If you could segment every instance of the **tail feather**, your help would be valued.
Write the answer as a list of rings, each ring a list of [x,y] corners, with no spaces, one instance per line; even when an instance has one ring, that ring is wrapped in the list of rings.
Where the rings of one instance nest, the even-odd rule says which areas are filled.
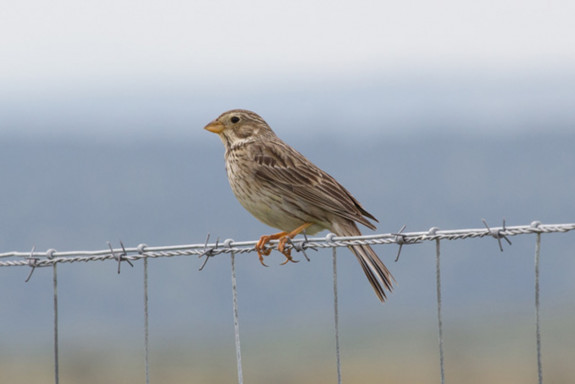
[[[392,282],[396,282],[390,272],[379,258],[373,249],[368,245],[354,245],[348,247],[357,258],[367,278],[371,284],[378,298],[383,302],[386,300],[386,291],[391,292],[393,288]],[[332,230],[338,236],[360,236],[361,233],[354,222],[347,221],[343,223],[337,223]]]

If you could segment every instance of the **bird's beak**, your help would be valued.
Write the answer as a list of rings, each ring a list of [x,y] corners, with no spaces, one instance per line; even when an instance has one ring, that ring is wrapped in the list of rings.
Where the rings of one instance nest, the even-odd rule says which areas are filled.
[[[219,134],[220,133],[224,130],[224,125],[220,122],[216,120],[214,120],[203,128],[211,132]]]

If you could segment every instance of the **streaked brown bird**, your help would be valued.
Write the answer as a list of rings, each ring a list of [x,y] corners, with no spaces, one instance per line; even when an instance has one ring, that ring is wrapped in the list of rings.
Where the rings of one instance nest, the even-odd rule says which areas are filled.
[[[291,258],[290,249],[285,248],[287,241],[303,231],[312,235],[326,229],[339,236],[357,236],[362,234],[355,223],[361,223],[372,230],[376,228],[367,218],[377,221],[374,216],[367,212],[351,194],[331,176],[316,166],[301,154],[278,138],[266,122],[256,113],[246,110],[237,109],[223,113],[204,128],[209,131],[218,134],[225,147],[225,164],[230,185],[237,199],[251,214],[264,223],[282,231],[268,236],[262,236],[256,246],[260,262],[264,265],[263,255],[268,255],[272,251],[265,245],[271,240],[279,240],[278,249],[286,258],[284,264],[289,261],[296,262]],[[349,247],[360,263],[378,298],[383,302],[386,298],[386,290],[392,292],[393,276],[369,245],[354,245]]]

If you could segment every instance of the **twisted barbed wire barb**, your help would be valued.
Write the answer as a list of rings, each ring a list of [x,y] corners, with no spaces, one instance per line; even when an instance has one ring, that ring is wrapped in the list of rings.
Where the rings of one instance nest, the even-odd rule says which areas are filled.
[[[111,252],[112,257],[118,262],[118,266],[117,273],[120,274],[121,268],[121,263],[122,261],[126,261],[132,268],[134,266],[133,265],[129,259],[127,258],[127,254],[126,249],[122,241],[120,241],[121,249],[122,247],[122,252],[117,254],[115,252],[113,248],[112,247],[111,242],[107,241],[107,243]]]
[[[406,227],[406,225],[403,225],[400,230],[396,233],[392,233],[395,237],[396,235],[396,241],[398,245],[399,243],[399,247],[397,255],[395,259],[395,261],[396,263],[399,259],[403,245],[405,244],[405,239],[403,233]]]
[[[219,241],[219,236],[216,240],[216,244],[212,247],[208,247],[209,237],[210,239],[210,234],[208,233],[206,240],[204,244],[204,251],[199,256],[198,254],[198,258],[202,258],[204,256],[206,257],[203,263],[199,269],[199,271],[202,271],[206,265],[209,259],[217,254],[216,251],[218,249]]]
[[[494,229],[492,230],[488,225],[485,219],[482,219],[482,222],[489,232],[490,235],[497,239],[499,247],[501,252],[503,252],[503,246],[502,248],[501,238],[505,239],[508,243],[510,245],[512,245],[511,241],[509,240],[505,234],[506,229],[506,225],[505,218],[503,218],[502,228],[500,229]]]
[[[48,266],[59,263],[85,262],[111,260],[118,261],[117,251],[122,253],[121,261],[132,261],[147,258],[155,258],[198,255],[203,255],[210,247],[212,256],[227,253],[243,254],[255,252],[256,241],[230,242],[230,247],[226,248],[207,243],[148,247],[124,247],[121,251],[108,249],[93,251],[63,251],[53,252],[50,260],[47,252],[33,252],[33,259],[31,262],[31,252],[20,252],[16,251],[0,253],[0,267],[26,266],[35,268]],[[304,249],[312,248],[316,249],[325,248],[344,247],[363,244],[374,245],[397,244],[412,244],[426,241],[443,240],[455,240],[490,236],[494,237],[494,233],[501,238],[526,234],[549,233],[561,233],[575,230],[575,222],[565,224],[539,224],[538,226],[528,225],[494,228],[485,228],[442,230],[438,230],[433,233],[427,231],[403,233],[399,237],[393,233],[346,237],[337,237],[329,232],[325,237],[310,238],[301,245]],[[271,249],[277,249],[277,241],[273,241],[269,243]],[[293,249],[293,245],[287,242],[286,249]]]
[[[292,240],[290,237],[287,237],[287,241],[290,245],[292,250],[293,249],[298,252],[302,252],[308,262],[312,261],[310,259],[307,255],[305,251],[306,248],[313,249],[311,250],[317,251],[317,248],[312,246],[307,246],[309,242],[307,235],[304,230],[303,234],[304,238],[303,240],[296,241]],[[294,262],[298,262],[300,261],[296,261]]]
[[[28,265],[30,265],[31,269],[25,281],[27,284],[31,278],[34,271],[37,266],[39,258],[35,258],[34,256],[34,252],[36,248],[35,244],[32,248],[32,249],[28,258]]]

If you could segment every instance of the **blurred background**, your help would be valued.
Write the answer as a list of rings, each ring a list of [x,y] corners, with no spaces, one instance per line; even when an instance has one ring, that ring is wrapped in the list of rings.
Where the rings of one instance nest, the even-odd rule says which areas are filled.
[[[219,139],[201,128],[228,108],[248,108],[262,115],[278,135],[344,184],[380,222],[377,232],[396,232],[404,223],[409,231],[482,227],[481,217],[492,226],[532,223],[566,223],[575,221],[575,25],[575,3],[566,1],[511,0],[487,3],[447,0],[438,2],[340,1],[133,1],[46,2],[27,0],[4,4],[0,19],[0,182],[0,252],[55,249],[60,251],[105,249],[107,241],[128,246],[203,243],[208,233],[215,239],[253,240],[273,231],[247,214],[230,192],[224,168],[223,147]],[[494,238],[442,243],[443,311],[447,382],[536,383],[534,291],[534,236],[519,236],[501,253]],[[399,283],[387,303],[380,305],[352,254],[343,248],[338,252],[342,370],[344,382],[440,383],[436,324],[434,243],[404,247],[399,262],[394,262],[397,246],[375,247]],[[262,268],[255,255],[237,256],[239,308],[245,381],[251,383],[336,382],[330,250],[309,254],[312,261],[280,266],[283,257],[273,253],[268,259],[269,268]],[[195,257],[150,260],[150,373],[152,382],[230,383],[236,380],[229,257],[211,259],[204,271]],[[115,262],[59,265],[60,376],[62,382],[129,383],[144,381],[143,287],[141,262],[117,275]],[[27,284],[28,268],[0,269],[0,383],[50,382],[52,378],[52,269],[38,269]],[[541,271],[543,370],[546,382],[575,382],[572,358],[575,347],[575,281],[574,234],[543,235]]]

